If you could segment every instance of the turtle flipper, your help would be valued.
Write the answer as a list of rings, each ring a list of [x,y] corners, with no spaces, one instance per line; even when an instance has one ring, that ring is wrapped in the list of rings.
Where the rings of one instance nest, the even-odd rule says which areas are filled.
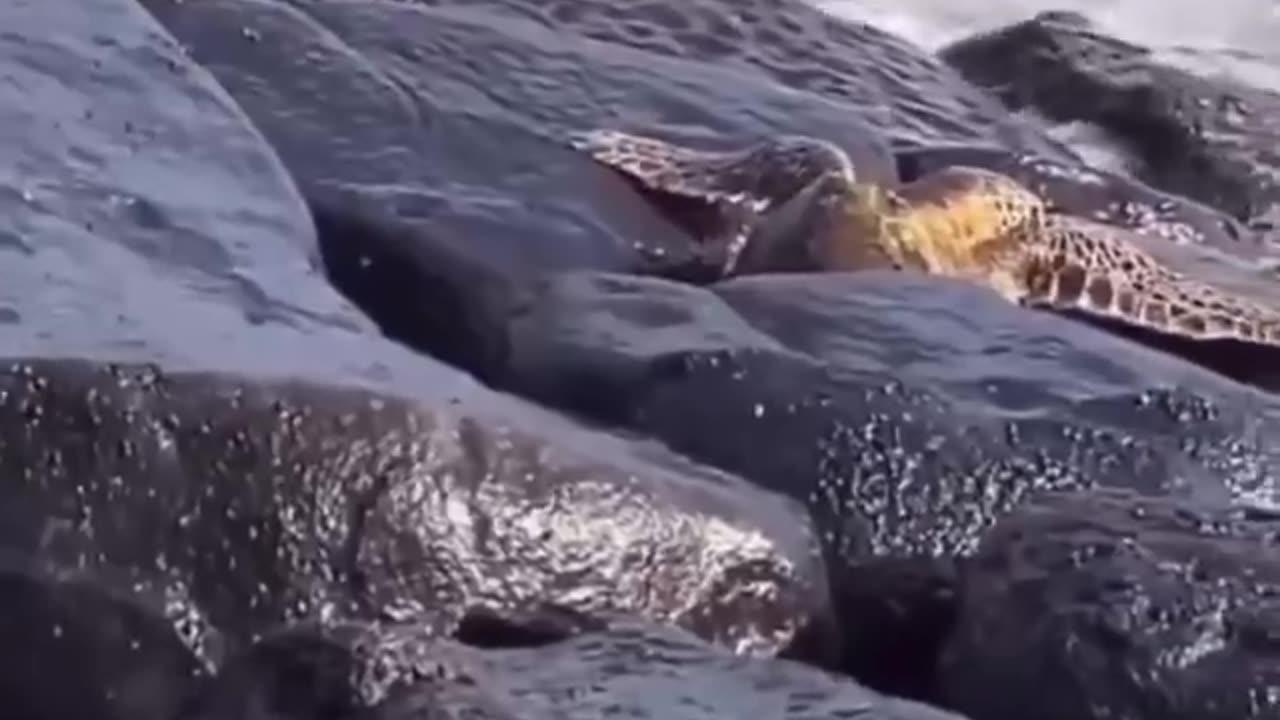
[[[892,210],[864,200],[866,188],[851,184],[832,173],[818,178],[787,200],[774,208],[755,226],[751,239],[729,269],[733,274],[845,271],[901,267],[882,238],[881,214]]]
[[[693,149],[653,138],[612,130],[593,130],[571,136],[569,145],[590,155],[597,161],[633,179],[649,190],[692,198],[711,203],[727,201],[746,203],[759,212],[792,196],[821,176],[833,173],[853,181],[854,170],[848,156],[834,144],[819,139],[799,136],[785,136],[763,140],[735,150],[715,151]]]
[[[838,182],[852,182],[855,173],[847,155],[835,145],[815,138],[788,136],[768,139],[734,150],[718,151],[698,150],[653,138],[612,130],[594,130],[572,136],[569,145],[627,177],[650,194],[666,214],[697,237],[702,245],[699,254],[724,274],[732,272],[750,236],[764,214],[787,201],[822,178],[832,178]]]
[[[1017,299],[1028,305],[1075,311],[1185,339],[1198,340],[1228,339],[1280,348],[1280,311],[1187,277],[1162,264],[1127,237],[1125,230],[1074,217],[1053,215],[1039,228],[1030,228],[1023,238],[1022,293]]]

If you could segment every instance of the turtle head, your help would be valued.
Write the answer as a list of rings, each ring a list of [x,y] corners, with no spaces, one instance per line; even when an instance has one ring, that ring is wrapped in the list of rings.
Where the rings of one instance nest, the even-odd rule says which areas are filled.
[[[767,213],[768,217],[754,228],[737,271],[845,271],[878,268],[914,269],[925,273],[962,277],[988,276],[1010,259],[1008,251],[1018,239],[1013,232],[1021,225],[1034,220],[1045,208],[1038,197],[1009,178],[984,170],[955,167],[941,170],[894,191],[875,183],[860,183],[835,173],[825,174]]]
[[[868,258],[874,257],[880,260],[878,264],[899,269],[907,268],[928,271],[926,260],[914,248],[914,238],[904,238],[902,219],[911,213],[910,203],[895,191],[873,183],[852,184],[841,208],[841,234],[829,253],[839,265],[862,268],[869,265]]]
[[[770,214],[768,222],[762,224],[753,235],[753,254],[755,258],[768,256],[771,269],[815,271],[853,271],[880,268],[900,269],[905,265],[921,266],[914,257],[902,255],[892,237],[892,220],[906,206],[896,194],[875,183],[859,183],[848,177],[829,173],[808,186]]]
[[[881,202],[885,198],[875,186],[853,183],[845,173],[829,172],[820,176],[777,206],[769,209],[765,218],[751,231],[751,238],[740,258],[737,268],[739,272],[801,272],[857,270],[895,266],[879,242],[881,213],[873,210],[872,204]]]
[[[863,191],[855,214],[874,213],[881,217],[880,235],[887,251],[901,267],[912,267],[934,274],[958,277],[988,276],[1010,257],[1010,252],[1018,241],[1016,231],[1030,223],[1038,222],[1045,211],[1043,202],[1037,195],[1011,179],[990,171],[964,167],[950,167],[938,171],[905,186],[892,194],[882,190]]]

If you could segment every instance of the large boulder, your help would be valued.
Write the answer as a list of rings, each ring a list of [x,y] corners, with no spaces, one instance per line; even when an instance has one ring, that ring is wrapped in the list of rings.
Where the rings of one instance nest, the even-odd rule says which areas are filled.
[[[883,696],[842,678],[784,660],[743,659],[677,629],[627,621],[551,639],[532,647],[481,649],[433,637],[412,625],[347,623],[335,627],[297,626],[269,636],[230,662],[225,673],[192,696],[179,720],[310,720],[314,718],[400,720],[415,718],[484,718],[488,720],[540,720],[612,717],[663,720],[714,720],[755,717],[825,720],[856,717],[867,720],[965,720],[959,716],[912,702]]]
[[[1162,59],[1150,49],[1106,34],[1077,12],[1044,12],[1026,21],[961,40],[940,50],[940,56],[977,85],[990,89],[1012,110],[1032,109],[1058,122],[1086,122],[1100,129],[1126,152],[1130,172],[1151,185],[1216,206],[1280,243],[1280,156],[1275,151],[1280,135],[1280,93],[1233,78],[1193,72]]]
[[[941,663],[947,701],[979,720],[1089,720],[1121,717],[1136,720],[1242,720],[1280,717],[1280,701],[1274,690],[1280,682],[1280,562],[1276,557],[1280,517],[1266,510],[1232,509],[1117,491],[1095,491],[1038,497],[998,522],[966,569],[961,613]]]
[[[6,160],[0,168],[0,207],[6,220],[1,237],[10,255],[0,266],[5,348],[7,354],[91,354],[218,367],[292,367],[296,372],[311,361],[307,353],[291,352],[289,335],[323,337],[339,342],[375,338],[374,325],[324,281],[316,234],[302,199],[275,155],[217,84],[184,57],[175,42],[132,2],[85,3],[77,13],[38,3],[9,3],[0,8],[0,24],[9,30],[0,40],[6,81],[0,84],[0,116]],[[350,370],[371,364],[368,355]]]
[[[584,416],[658,437],[682,452],[807,503],[824,544],[846,638],[846,670],[877,687],[929,697],[933,661],[954,609],[955,560],[972,552],[985,529],[1037,492],[1107,486],[1209,500],[1275,500],[1271,481],[1280,471],[1280,456],[1271,440],[1280,432],[1277,400],[1186,363],[1068,319],[1013,307],[993,293],[964,284],[885,273],[753,276],[702,289],[661,280],[577,272],[551,279],[510,324],[508,370],[501,384]]]
[[[58,580],[95,583],[170,622],[206,672],[216,670],[223,657],[279,624],[310,620],[397,618],[443,634],[453,633],[469,609],[528,614],[546,606],[584,613],[627,613],[680,625],[743,654],[789,653],[822,663],[829,616],[825,574],[803,511],[782,498],[653,448],[644,451],[599,439],[595,458],[540,435],[508,427],[501,420],[353,389],[288,381],[245,380],[208,373],[166,374],[150,369],[68,360],[16,362],[0,374],[0,475],[7,483],[0,511],[0,549]],[[58,643],[69,629],[60,614],[29,602],[4,600],[5,626]],[[32,647],[6,636],[0,646],[16,649],[12,662],[33,656]],[[41,697],[55,688],[33,685],[25,691]]]

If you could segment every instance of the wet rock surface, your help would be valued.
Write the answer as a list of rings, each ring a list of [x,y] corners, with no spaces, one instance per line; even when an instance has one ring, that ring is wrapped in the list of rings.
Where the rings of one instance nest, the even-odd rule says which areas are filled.
[[[1110,491],[1047,496],[1030,501],[1001,522],[985,539],[966,572],[963,608],[941,665],[949,701],[977,717],[998,720],[1031,716],[1067,720],[1125,717],[1221,720],[1277,717],[1274,689],[1280,679],[1280,649],[1276,644],[1280,567],[1275,558],[1280,516]]]
[[[653,449],[650,463],[590,462],[541,438],[458,414],[435,413],[398,398],[297,382],[253,382],[207,374],[162,374],[140,367],[103,368],[83,361],[17,363],[0,375],[0,475],[8,479],[0,531],[4,552],[38,559],[39,566],[58,577],[93,582],[132,595],[154,614],[168,619],[206,671],[216,670],[223,657],[281,623],[362,618],[411,619],[429,632],[451,634],[471,607],[518,613],[547,606],[582,613],[625,612],[679,625],[743,654],[786,652],[802,632],[830,622],[824,572],[803,513],[784,499]],[[61,633],[38,611],[25,624]],[[655,464],[665,456],[673,464],[665,473]]]
[[[939,469],[957,470],[969,487],[975,467],[999,468],[998,460],[1025,461],[1028,478],[1147,485],[1163,492],[1208,492],[1215,499],[1269,493],[1277,459],[1265,440],[1275,429],[1275,400],[1194,366],[1052,314],[1028,312],[1009,305],[988,291],[961,283],[883,273],[752,276],[699,289],[659,279],[583,272],[553,278],[509,325],[509,384],[532,396],[608,422],[639,427],[696,456],[716,455],[715,463],[799,496],[815,491],[824,473],[848,483],[862,473],[888,479],[915,470],[937,483]],[[869,540],[878,548],[938,541],[918,528],[885,527]],[[958,548],[972,543],[971,529],[948,522],[944,547]],[[925,489],[920,483],[885,483],[886,492]],[[1014,497],[1017,483],[992,477],[995,485]],[[978,510],[968,503],[955,503],[957,513]],[[941,521],[930,511],[919,516],[927,522]]]
[[[0,681],[0,707],[21,718],[594,717],[613,710],[643,717],[954,717],[865,689],[1002,712],[954,692],[954,677],[935,672],[943,647],[958,655],[971,608],[970,556],[1006,515],[1042,492],[1123,488],[1199,505],[1275,504],[1275,399],[1178,360],[1065,319],[1019,310],[975,288],[903,276],[755,276],[704,288],[640,276],[690,253],[689,233],[620,178],[563,144],[567,132],[612,126],[720,147],[787,132],[825,137],[850,152],[862,177],[892,181],[952,152],[1029,154],[1069,165],[1074,157],[1030,120],[1013,117],[937,59],[873,28],[832,20],[798,3],[436,2],[221,0],[193,3],[107,1],[67,14],[33,2],[0,8],[0,146],[11,153],[0,182],[6,217],[0,401],[0,647],[10,673]],[[1231,233],[1210,208],[1186,203],[1156,220]],[[1100,197],[1161,197],[1117,176]],[[1085,209],[1103,204],[1069,183],[1063,189]]]
[[[583,273],[561,276],[512,324],[509,387],[572,411],[661,438],[675,449],[807,503],[826,549],[846,641],[846,668],[875,686],[933,698],[931,666],[954,606],[956,558],[970,554],[985,530],[1029,496],[1043,492],[1114,486],[1208,502],[1274,502],[1279,459],[1272,446],[1280,404],[1194,366],[1056,316],[1023,312],[984,290],[928,278],[909,282],[893,274],[758,276],[722,283],[711,291],[653,279]]]
[[[1069,12],[1046,12],[1026,21],[954,43],[940,51],[940,56],[979,86],[990,89],[1011,109],[1031,108],[1059,122],[1081,121],[1098,126],[1128,152],[1129,172],[1153,186],[1206,203],[1229,214],[1275,241],[1280,214],[1280,156],[1275,152],[1280,131],[1280,94],[1226,77],[1197,74],[1158,59],[1150,49],[1104,34],[1084,16]]]
[[[316,235],[300,195],[272,152],[225,93],[182,56],[171,37],[130,3],[109,1],[71,19],[37,4],[17,3],[3,10],[7,32],[0,40],[4,61],[2,141],[6,154],[0,176],[0,205],[4,213],[3,314],[6,352],[102,352],[164,361],[262,367],[245,354],[273,354],[299,370],[307,356],[288,353],[279,336],[286,333],[374,338],[374,326],[324,281]]]
[[[110,588],[97,577],[68,574],[48,567],[42,560],[4,548],[0,568],[0,640],[4,645],[5,672],[0,673],[0,698],[8,717],[52,720],[69,717],[112,719],[168,720],[197,684],[202,669],[199,662],[174,631],[172,623],[125,588]]]
[[[481,650],[454,642],[437,640],[411,625],[346,624],[327,628],[296,627],[269,638],[229,663],[225,673],[197,694],[179,717],[185,720],[214,720],[220,718],[467,718],[539,720],[543,718],[653,717],[687,720],[749,717],[792,718],[866,718],[870,720],[964,720],[960,716],[912,702],[885,697],[845,681],[788,661],[744,658],[706,645],[676,629],[619,620],[608,627],[557,639],[535,648]]]

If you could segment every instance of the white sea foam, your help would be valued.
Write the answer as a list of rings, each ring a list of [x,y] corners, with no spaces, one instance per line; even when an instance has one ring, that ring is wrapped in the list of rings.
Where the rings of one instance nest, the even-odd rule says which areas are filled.
[[[1243,50],[1268,55],[1280,51],[1276,38],[1280,36],[1280,2],[1275,0],[1061,0],[814,0],[815,4],[831,13],[870,22],[932,49],[968,34],[1024,19],[1043,10],[1076,10],[1088,16],[1105,30],[1132,41],[1158,47],[1185,46],[1205,50]]]

